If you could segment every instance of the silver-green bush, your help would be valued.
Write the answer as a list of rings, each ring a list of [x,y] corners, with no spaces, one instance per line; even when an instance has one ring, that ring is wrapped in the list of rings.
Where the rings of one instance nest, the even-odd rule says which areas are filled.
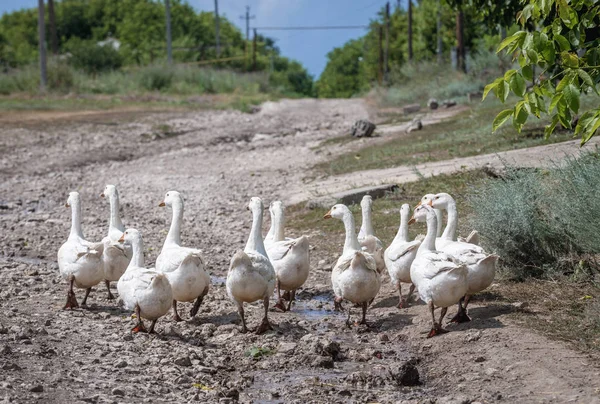
[[[587,152],[577,159],[567,159],[564,163],[545,170],[522,169],[508,168],[504,177],[489,181],[470,196],[469,201],[474,213],[471,217],[471,225],[481,233],[487,247],[501,256],[507,270],[517,277],[546,275],[550,272],[560,270],[576,271],[578,267],[597,270],[594,256],[600,253],[600,165],[600,155],[596,152]]]

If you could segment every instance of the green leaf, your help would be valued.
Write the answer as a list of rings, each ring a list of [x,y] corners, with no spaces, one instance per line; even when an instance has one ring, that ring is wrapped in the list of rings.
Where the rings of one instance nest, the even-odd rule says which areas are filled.
[[[522,126],[527,120],[529,114],[525,108],[520,108],[519,111],[515,111],[515,114],[513,120],[515,122],[519,125]]]
[[[554,64],[556,55],[554,47],[552,43],[548,42],[546,44],[545,42],[543,49],[541,53],[545,60],[550,64]]]
[[[545,127],[544,131],[544,135],[546,139],[553,133],[559,121],[559,119],[558,115],[554,115],[550,124]]]
[[[568,51],[571,49],[571,45],[569,41],[563,36],[558,34],[557,33],[554,37],[555,42],[557,42],[561,51]]]
[[[506,71],[504,75],[504,80],[508,82],[510,82],[511,78],[516,72],[516,70],[512,69],[507,71]]]
[[[495,118],[492,125],[494,133],[502,124],[503,124],[507,121],[509,117],[513,115],[514,109],[507,109],[502,111],[495,117]]]
[[[497,54],[509,45],[518,40],[525,35],[526,35],[526,31],[519,31],[509,37],[505,38],[500,44],[497,50]]]
[[[530,59],[532,63],[537,64],[539,57],[537,53],[537,52],[532,49],[527,50],[527,54]]]
[[[530,64],[522,67],[522,74],[525,79],[529,81],[532,81],[533,79],[533,70]]]
[[[572,72],[567,72],[564,77],[563,77],[559,83],[556,88],[556,91],[562,91],[566,86],[572,82],[573,77],[571,73]]]
[[[579,112],[580,100],[580,94],[579,90],[576,86],[572,84],[568,84],[563,90],[564,98],[567,103],[568,107],[575,113]]]
[[[554,95],[554,96],[551,100],[548,112],[552,113],[553,111],[560,101],[562,99],[563,95],[562,93],[558,93]]]
[[[498,78],[493,82],[485,86],[483,93],[482,100],[482,101],[485,100],[485,99],[490,91],[497,88],[501,81],[503,81],[503,78]]]
[[[513,92],[518,96],[522,98],[525,93],[526,89],[525,81],[523,77],[520,73],[515,73],[512,77],[510,81],[510,87]]]
[[[577,69],[577,73],[583,82],[592,88],[595,93],[600,95],[600,94],[597,89],[593,80],[589,74],[585,71],[581,69]]]

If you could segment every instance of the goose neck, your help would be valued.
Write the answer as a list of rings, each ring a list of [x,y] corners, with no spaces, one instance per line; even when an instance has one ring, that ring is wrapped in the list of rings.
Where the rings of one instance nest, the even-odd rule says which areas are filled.
[[[81,206],[79,201],[74,201],[76,202],[71,203],[71,207],[72,217],[70,233],[69,238],[84,238],[82,230],[81,219]]]
[[[448,240],[456,241],[457,220],[458,221],[456,205],[454,201],[449,201],[447,207],[447,224],[441,237]]]
[[[251,230],[244,252],[253,252],[255,251],[265,256],[267,256],[262,237],[261,231],[262,229],[263,213],[262,209],[253,209],[252,214],[253,217]]]
[[[274,226],[273,241],[277,242],[285,240],[284,239],[284,220],[285,222],[284,213],[282,212],[276,212],[274,215],[274,221],[273,228]]]
[[[132,253],[132,258],[128,266],[128,268],[140,267],[144,267],[144,255],[143,250],[144,246],[142,238],[138,237],[131,241]]]
[[[119,210],[120,206],[118,194],[110,198],[110,212],[109,229],[111,228],[116,229],[122,232],[124,231],[124,227],[121,221]]]
[[[441,237],[443,229],[443,214],[442,210],[438,209],[434,209],[434,211],[436,215],[437,220],[437,224],[436,237]]]
[[[172,219],[168,234],[164,244],[170,244],[181,245],[181,228],[183,217],[183,212],[184,210],[183,203],[180,201],[172,204]]]
[[[366,206],[362,208],[362,221],[360,230],[360,234],[364,236],[374,235],[374,231],[372,223],[372,213],[371,208],[370,206]]]
[[[436,251],[435,244],[436,235],[437,227],[437,217],[434,215],[428,215],[427,220],[427,231],[426,235],[419,248],[418,253],[429,252]]]
[[[356,234],[355,229],[355,222],[352,214],[349,210],[344,213],[342,220],[345,228],[345,232],[344,253],[352,251],[360,251],[361,247]]]
[[[408,234],[409,231],[408,226],[408,219],[407,215],[401,214],[401,216],[400,225],[397,233],[394,239],[394,242],[407,242],[409,241]]]

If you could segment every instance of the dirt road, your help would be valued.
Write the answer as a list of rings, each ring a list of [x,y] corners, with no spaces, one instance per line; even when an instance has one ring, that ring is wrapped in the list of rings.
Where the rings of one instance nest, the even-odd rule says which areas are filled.
[[[0,219],[2,239],[0,257],[0,400],[7,402],[243,402],[437,402],[441,403],[502,402],[600,402],[600,371],[591,359],[571,350],[565,343],[554,342],[511,323],[507,316],[516,310],[532,316],[536,312],[508,302],[488,305],[481,298],[471,306],[472,323],[449,328],[452,332],[427,341],[429,318],[422,303],[403,310],[395,309],[396,296],[387,282],[367,315],[372,327],[345,328],[343,314],[334,314],[328,267],[316,263],[334,261],[319,245],[313,245],[311,275],[292,313],[270,313],[276,330],[263,335],[241,334],[236,309],[226,296],[224,284],[230,257],[246,243],[251,221],[246,208],[250,196],[261,196],[266,203],[301,189],[309,167],[321,158],[310,148],[347,130],[355,119],[369,116],[362,100],[298,100],[264,104],[261,113],[251,115],[228,111],[117,113],[86,117],[35,120],[8,123],[0,129]],[[79,190],[83,200],[85,236],[98,241],[107,230],[108,203],[97,196],[109,182],[120,188],[124,224],[139,229],[144,236],[147,264],[151,265],[159,252],[170,220],[170,212],[157,206],[168,189],[182,191],[186,202],[182,239],[184,244],[201,248],[212,274],[212,287],[196,319],[174,324],[169,317],[159,320],[157,335],[129,334],[134,321],[107,299],[104,287],[96,287],[89,298],[90,308],[62,312],[67,287],[57,272],[56,252],[68,235],[71,214],[64,206],[69,190]],[[259,304],[247,308],[251,328],[260,320]],[[402,386],[415,381],[415,368],[420,377],[418,386]]]

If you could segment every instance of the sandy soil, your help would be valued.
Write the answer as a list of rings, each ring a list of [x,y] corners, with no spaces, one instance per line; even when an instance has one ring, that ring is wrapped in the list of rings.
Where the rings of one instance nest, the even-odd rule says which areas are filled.
[[[311,275],[292,313],[270,313],[275,330],[262,335],[242,334],[234,305],[226,297],[224,282],[230,257],[245,244],[251,221],[245,206],[251,196],[261,196],[266,203],[292,194],[309,174],[306,169],[323,157],[313,149],[320,141],[345,133],[356,119],[369,117],[362,100],[297,100],[266,104],[260,113],[252,115],[229,111],[107,113],[82,121],[82,115],[37,119],[30,114],[24,122],[11,121],[0,129],[0,220],[2,241],[0,255],[0,399],[4,402],[264,402],[435,402],[440,403],[545,402],[600,402],[600,370],[592,359],[510,322],[509,313],[528,310],[521,304],[486,304],[485,297],[471,304],[472,323],[447,328],[453,332],[426,340],[429,316],[421,303],[399,311],[391,286],[387,282],[367,315],[372,327],[345,328],[343,315],[334,313],[329,277],[333,258],[319,245],[312,246]],[[106,183],[116,184],[121,192],[123,223],[143,232],[149,267],[159,252],[170,220],[170,212],[157,206],[166,191],[176,189],[183,193],[187,204],[182,238],[185,244],[202,249],[211,271],[212,287],[196,319],[175,324],[168,316],[159,321],[156,335],[129,334],[134,320],[108,300],[103,286],[94,289],[89,299],[90,308],[62,312],[67,288],[58,273],[55,254],[68,235],[71,214],[64,206],[69,190],[81,192],[84,210],[84,232],[89,239],[99,240],[107,230],[108,203],[98,196]],[[262,311],[257,304],[247,308],[250,327],[257,325]]]

